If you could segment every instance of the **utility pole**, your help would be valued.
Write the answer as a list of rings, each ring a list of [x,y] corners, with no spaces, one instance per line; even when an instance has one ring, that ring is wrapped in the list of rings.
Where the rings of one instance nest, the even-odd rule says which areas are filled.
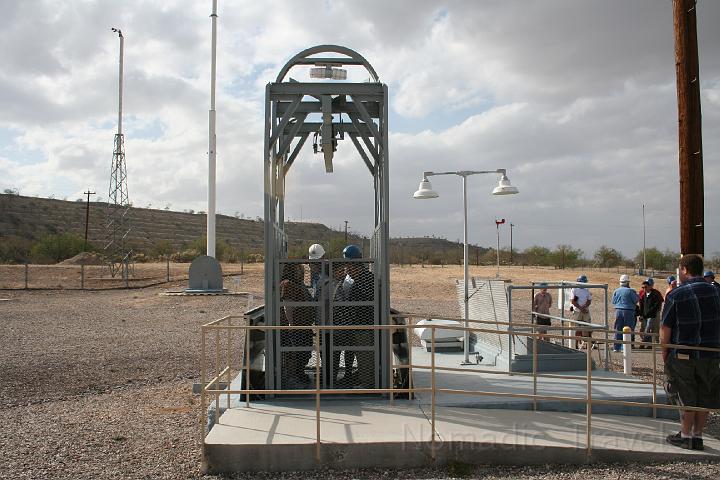
[[[510,223],[510,259],[509,261],[511,265],[513,262],[513,227],[516,226],[512,223]]]
[[[349,244],[348,243],[348,221],[346,220],[344,221],[345,225],[344,232],[345,245]]]
[[[645,274],[646,268],[646,233],[645,212],[645,204],[642,204],[642,210],[643,232],[643,274]]]
[[[696,0],[672,0],[675,46],[676,78],[678,105],[679,149],[680,212],[681,254],[704,254],[704,197],[703,172],[701,114],[698,58]]]
[[[497,247],[496,251],[497,261],[497,267],[496,278],[500,278],[500,242],[499,227],[500,225],[505,223],[505,219],[504,218],[500,220],[495,220],[496,225],[497,237]]]
[[[86,223],[85,227],[84,246],[83,251],[85,252],[87,251],[88,237],[89,213],[90,205],[89,203],[90,199],[90,195],[93,195],[97,192],[91,192],[88,188],[88,191],[84,192],[83,192],[86,196],[87,194],[86,211]]]

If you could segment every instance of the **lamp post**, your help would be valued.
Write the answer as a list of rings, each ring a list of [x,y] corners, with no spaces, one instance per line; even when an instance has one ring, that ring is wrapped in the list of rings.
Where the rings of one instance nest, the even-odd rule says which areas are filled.
[[[464,359],[462,364],[470,364],[469,357],[469,316],[468,259],[467,206],[467,177],[472,175],[485,174],[501,174],[498,186],[493,189],[492,195],[499,195],[518,194],[518,189],[511,185],[504,168],[496,170],[480,171],[470,171],[436,172],[428,171],[423,173],[423,178],[418,189],[413,196],[416,199],[430,199],[439,197],[437,192],[433,190],[427,177],[442,175],[454,175],[462,177],[463,189],[463,206],[464,218],[463,222],[464,254],[464,318],[465,322],[464,339]]]

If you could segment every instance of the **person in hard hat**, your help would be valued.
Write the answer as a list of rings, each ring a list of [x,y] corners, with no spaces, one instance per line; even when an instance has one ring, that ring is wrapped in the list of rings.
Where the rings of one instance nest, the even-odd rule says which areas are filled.
[[[318,289],[318,284],[322,276],[324,275],[322,262],[310,262],[310,284],[313,294],[313,300],[319,300]],[[323,258],[325,254],[325,251],[322,245],[316,243],[310,246],[308,252],[308,260],[319,260]]]
[[[592,300],[592,295],[588,289],[580,286],[577,286],[571,289],[570,297],[573,320],[589,323],[591,320],[590,307]],[[576,324],[576,338],[577,348],[584,348],[588,346],[585,341],[580,340],[583,338],[588,339],[592,337],[592,331],[586,326]],[[580,275],[577,279],[578,284],[587,283],[588,279],[586,275]]]
[[[627,274],[620,275],[620,287],[615,290],[612,297],[612,305],[614,306],[616,314],[615,327],[616,333],[615,340],[621,341],[623,338],[623,328],[627,326],[633,331],[635,330],[637,319],[635,315],[636,310],[636,306],[639,300],[639,296],[637,292],[629,287],[630,279]],[[621,351],[622,344],[615,342],[614,347],[615,352]],[[631,339],[634,340],[634,334]]]
[[[648,277],[642,284],[642,288],[639,297],[639,308],[638,308],[640,323],[640,327],[639,331],[646,334],[642,337],[643,342],[647,343],[655,341],[657,337],[650,335],[659,333],[659,318],[662,306],[664,300],[662,294],[654,288],[654,278]],[[649,345],[647,346],[640,346],[640,348],[651,348]]]
[[[720,291],[706,282],[701,276],[703,272],[703,261],[701,255],[687,254],[679,260],[679,275],[681,284],[666,297],[662,317],[660,336],[668,396],[673,403],[686,407],[720,408],[720,323]],[[680,432],[666,437],[666,443],[685,449],[704,450],[702,434],[708,417],[707,411],[680,410]],[[683,346],[710,348],[715,350],[699,350],[667,347],[668,344]]]
[[[677,287],[677,283],[676,278],[674,275],[669,275],[666,280],[668,285],[665,292],[665,297],[675,288]]]
[[[708,270],[703,273],[704,280],[709,283],[713,284],[716,287],[720,288],[720,283],[716,282],[715,279],[715,275],[713,271],[709,270]]]
[[[340,381],[340,388],[350,388],[358,386],[362,388],[375,388],[375,364],[373,351],[360,350],[360,348],[374,347],[374,330],[357,329],[344,332],[336,332],[334,340],[335,345],[348,347],[344,352],[345,375]],[[372,302],[376,300],[375,291],[375,281],[373,273],[367,268],[367,264],[358,260],[362,260],[362,251],[357,245],[348,245],[343,251],[343,258],[350,260],[346,265],[347,276],[342,285],[338,285],[337,289],[343,289],[348,303],[359,302]],[[333,321],[334,325],[375,325],[375,310],[373,305],[355,305],[351,305],[335,307]],[[336,350],[333,360],[336,379],[339,372],[339,351]],[[357,362],[357,371],[352,370],[355,358]],[[336,333],[346,333],[340,336]]]

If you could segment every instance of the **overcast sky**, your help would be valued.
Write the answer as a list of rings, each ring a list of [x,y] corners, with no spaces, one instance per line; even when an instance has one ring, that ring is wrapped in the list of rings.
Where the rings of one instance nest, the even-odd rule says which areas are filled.
[[[441,236],[453,240],[462,238],[462,195],[460,177],[432,177],[439,198],[428,202],[411,199],[424,170],[505,169],[520,195],[492,198],[495,175],[482,175],[469,178],[469,241],[485,246],[495,245],[495,217],[514,223],[514,248],[569,243],[590,255],[603,244],[633,256],[642,246],[642,203],[646,205],[647,245],[679,251],[679,215],[677,119],[671,0],[401,1],[218,1],[218,211],[227,215],[262,216],[262,124],[265,86],[293,54],[316,44],[338,44],[354,49],[368,59],[390,91],[391,235],[396,236]],[[206,211],[211,1],[0,0],[0,189],[19,189],[21,194],[76,199],[89,187],[106,200],[117,115],[118,38],[109,27],[121,27],[125,37],[124,131],[130,200],[137,206]],[[324,173],[322,158],[307,144],[288,177],[287,218],[319,221],[338,228],[347,219],[352,230],[366,234],[372,230],[372,179],[348,139],[339,146],[333,175]],[[698,18],[704,150],[706,255],[720,250],[720,1],[698,0]],[[290,75],[300,81],[309,81],[307,70],[297,68]],[[509,228],[501,228],[501,244],[509,245]]]

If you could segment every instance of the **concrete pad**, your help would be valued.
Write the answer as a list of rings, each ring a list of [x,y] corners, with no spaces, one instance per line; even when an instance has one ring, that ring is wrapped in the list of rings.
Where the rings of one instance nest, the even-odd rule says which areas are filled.
[[[531,376],[512,375],[492,366],[482,365],[469,365],[461,366],[462,355],[454,354],[436,353],[435,367],[461,368],[467,372],[436,371],[435,379],[437,388],[505,393],[533,394],[533,380]],[[637,380],[637,378],[620,373],[596,369],[591,372],[591,377],[596,380],[592,383],[592,396],[596,399],[608,399],[652,403],[652,386],[648,384],[637,384],[623,383],[622,380]],[[533,399],[507,397],[496,395],[472,395],[436,393],[436,405],[447,406],[528,410],[533,409]],[[580,379],[566,379],[543,377],[538,377],[537,388],[537,395],[568,397],[584,400],[586,396],[586,371],[576,371],[554,372],[557,374],[584,377]],[[629,415],[652,416],[652,407],[631,407],[615,405],[599,405],[593,405],[594,413]],[[585,404],[581,402],[567,401],[537,400],[537,410],[544,410],[580,413],[585,411]],[[416,388],[431,386],[431,372],[426,369],[413,369],[413,381]],[[430,355],[416,347],[413,351],[413,363],[417,365],[430,365]],[[417,392],[416,397],[422,405],[429,405],[431,401],[431,392]],[[674,410],[657,409],[657,416],[673,419],[677,418],[677,414]],[[657,403],[664,403],[666,396],[661,386],[656,388]],[[499,373],[480,373],[476,370],[493,370]]]
[[[593,447],[591,455],[587,454],[585,442],[586,416],[581,414],[450,407],[436,407],[436,441],[431,443],[431,417],[429,409],[412,401],[397,401],[392,406],[387,403],[355,401],[322,401],[320,457],[317,461],[315,404],[311,402],[287,401],[255,404],[249,408],[231,409],[225,412],[205,440],[205,467],[209,472],[306,470],[318,468],[417,467],[456,461],[471,463],[524,465],[554,463],[585,463],[599,460],[644,462],[675,459],[720,460],[720,441],[705,437],[705,452],[683,450],[664,443],[665,436],[678,430],[677,422],[637,417],[593,415]]]

